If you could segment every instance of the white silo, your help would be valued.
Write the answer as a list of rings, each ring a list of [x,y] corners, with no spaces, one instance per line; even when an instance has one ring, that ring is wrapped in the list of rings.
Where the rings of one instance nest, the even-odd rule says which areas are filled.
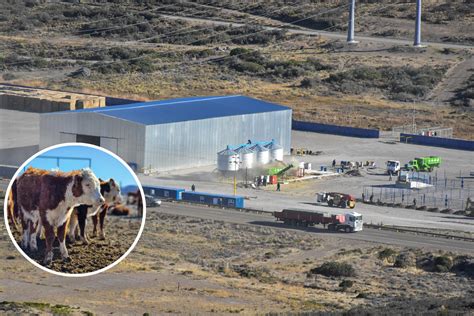
[[[231,150],[228,145],[227,148],[224,150],[217,153],[217,164],[218,170],[223,171],[235,171],[239,170],[239,157],[237,153],[233,150]]]
[[[278,161],[283,161],[283,147],[277,144],[276,143],[273,139],[272,142],[265,146],[267,148],[270,150],[270,157],[271,161],[277,160]]]
[[[270,150],[259,144],[258,144],[250,148],[255,151],[256,157],[256,163],[259,165],[264,165],[269,163],[270,161]]]
[[[244,169],[248,168],[249,169],[253,168],[255,161],[255,154],[253,150],[246,146],[242,146],[236,150],[240,158],[240,162],[241,162],[240,168]]]

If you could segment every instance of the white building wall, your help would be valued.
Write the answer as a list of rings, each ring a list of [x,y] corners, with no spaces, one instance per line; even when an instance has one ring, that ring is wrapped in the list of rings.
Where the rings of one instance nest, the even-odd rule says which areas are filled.
[[[291,110],[270,112],[223,117],[199,120],[146,126],[145,159],[145,167],[157,171],[161,171],[210,165],[215,164],[217,159],[216,153],[229,145],[236,145],[246,143],[249,139],[253,141],[268,141],[275,139],[284,149],[285,153],[289,153],[291,145]]]

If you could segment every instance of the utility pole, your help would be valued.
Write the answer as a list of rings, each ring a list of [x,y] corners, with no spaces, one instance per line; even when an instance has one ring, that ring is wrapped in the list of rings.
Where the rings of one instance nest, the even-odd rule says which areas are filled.
[[[358,43],[358,42],[354,40],[354,31],[355,11],[355,0],[348,0],[350,1],[349,12],[348,31],[347,39],[347,43],[351,44],[355,44]]]
[[[414,46],[417,47],[421,47],[421,7],[422,5],[421,0],[417,0],[416,7],[416,12],[415,31]]]
[[[241,164],[241,163],[238,156],[236,156],[235,155],[234,160],[230,161],[229,164],[234,164],[233,171],[233,180],[234,196],[236,195],[237,187],[237,178],[236,180],[237,175],[237,171],[239,168],[239,164]]]
[[[237,187],[236,184],[236,175],[237,171],[234,171],[234,180],[233,178],[234,182],[234,196],[236,196]]]

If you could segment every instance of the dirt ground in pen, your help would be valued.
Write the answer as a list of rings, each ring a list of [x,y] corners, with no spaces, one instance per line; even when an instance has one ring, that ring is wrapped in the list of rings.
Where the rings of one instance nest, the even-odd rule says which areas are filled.
[[[74,274],[92,272],[108,266],[120,258],[132,245],[140,229],[141,221],[139,217],[127,217],[107,215],[105,225],[105,233],[106,237],[104,241],[97,237],[92,237],[92,231],[93,229],[92,220],[88,220],[86,230],[89,237],[89,244],[87,245],[78,240],[73,243],[67,243],[67,247],[71,261],[67,262],[63,261],[60,253],[58,240],[56,239],[53,245],[54,256],[52,265],[47,268],[60,272]],[[42,265],[45,251],[45,239],[38,239],[38,251],[32,252],[27,249],[26,254],[35,261]],[[15,230],[14,235],[16,240],[19,245],[21,244],[21,233]]]

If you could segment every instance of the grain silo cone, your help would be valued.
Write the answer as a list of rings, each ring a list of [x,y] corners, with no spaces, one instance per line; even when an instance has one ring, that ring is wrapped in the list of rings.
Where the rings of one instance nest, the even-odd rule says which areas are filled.
[[[255,154],[253,150],[246,146],[242,146],[236,150],[240,158],[241,165],[240,166],[241,169],[250,169],[254,167],[255,161]]]
[[[270,150],[259,144],[258,144],[250,148],[254,151],[256,155],[256,161],[257,165],[264,165],[269,163],[270,161]]]
[[[223,171],[235,171],[239,170],[239,155],[235,151],[230,149],[229,146],[226,149],[217,153],[217,164],[218,170]]]
[[[273,161],[277,160],[278,161],[283,161],[283,147],[277,144],[276,143],[273,139],[272,142],[265,146],[266,148],[270,150],[270,160]]]

